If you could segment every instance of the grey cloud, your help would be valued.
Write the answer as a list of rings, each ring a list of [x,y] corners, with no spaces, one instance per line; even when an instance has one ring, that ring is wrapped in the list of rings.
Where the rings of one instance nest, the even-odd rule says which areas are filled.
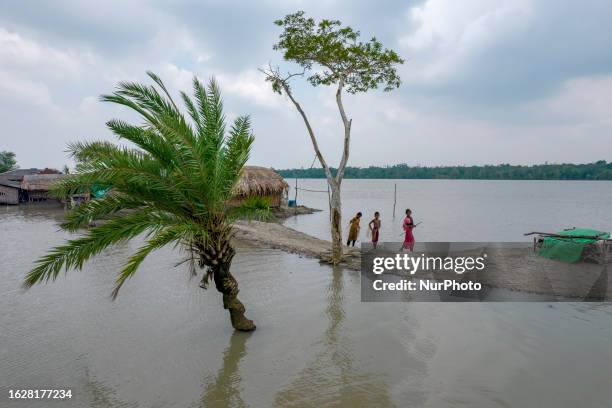
[[[505,108],[510,105],[540,98],[553,92],[566,81],[574,77],[608,74],[612,71],[612,49],[609,44],[611,30],[609,23],[612,19],[612,3],[605,1],[592,1],[586,2],[545,0],[529,2],[530,11],[521,19],[515,21],[516,28],[495,39],[495,26],[491,31],[490,43],[468,57],[467,67],[456,66],[457,73],[451,79],[433,83],[409,84],[406,89],[419,94],[451,96],[458,103],[493,106],[500,105]],[[408,74],[412,66],[409,62],[403,69]],[[417,61],[421,55],[417,53],[409,59]]]
[[[410,13],[414,6],[424,7],[425,1],[384,0],[379,2],[329,1],[265,1],[83,2],[64,0],[49,2],[9,2],[3,6],[0,27],[45,47],[83,57],[77,71],[50,75],[45,63],[25,68],[0,60],[0,78],[14,79],[10,87],[0,85],[0,150],[14,149],[22,166],[61,166],[67,161],[63,152],[68,141],[83,138],[113,138],[103,127],[110,116],[126,117],[124,111],[98,107],[97,95],[111,91],[115,80],[142,80],[147,69],[157,70],[173,88],[187,86],[192,73],[205,79],[214,74],[220,77],[229,114],[251,113],[257,138],[251,162],[278,167],[309,166],[313,156],[301,119],[281,97],[271,93],[255,70],[268,61],[280,62],[281,55],[271,49],[279,33],[272,21],[300,8],[316,18],[336,18],[360,30],[365,38],[375,34],[388,47],[400,50],[407,63],[400,70],[405,81],[401,88],[388,94],[377,92],[346,99],[348,112],[355,120],[352,165],[362,165],[404,162],[423,164],[544,161],[601,159],[602,151],[612,151],[609,135],[612,128],[607,102],[612,86],[612,52],[607,43],[611,35],[612,4],[606,1],[570,2],[524,0],[488,2],[461,1],[456,12],[460,14],[473,7],[514,7],[518,3],[525,4],[528,14],[512,14],[491,25],[478,26],[467,50],[454,48],[453,38],[445,47],[437,48],[438,34],[434,33],[432,44],[416,49],[407,45],[406,38],[412,38],[422,28]],[[321,136],[321,144],[333,163],[337,162],[342,143],[337,110],[325,89],[314,89],[297,80],[295,90]],[[566,115],[573,103],[588,104],[592,98],[599,102],[594,115]],[[472,16],[458,23],[452,9],[442,7],[443,16],[460,33]],[[556,137],[562,146],[546,150],[547,137]],[[565,93],[567,82],[594,77],[603,80],[579,82]],[[473,144],[490,148],[480,154],[469,147]],[[444,65],[443,75],[434,71]]]

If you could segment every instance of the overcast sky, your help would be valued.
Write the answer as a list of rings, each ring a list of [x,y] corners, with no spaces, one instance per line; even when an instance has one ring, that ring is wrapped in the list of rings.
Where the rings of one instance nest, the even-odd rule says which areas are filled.
[[[280,54],[271,49],[280,31],[272,22],[288,13],[302,9],[315,18],[335,18],[361,31],[365,40],[374,35],[387,47],[394,49],[407,61],[399,70],[403,85],[390,93],[379,91],[346,97],[346,108],[354,123],[350,165],[360,166],[402,163],[428,165],[565,162],[586,162],[612,159],[612,5],[609,0],[476,0],[366,1],[344,0],[304,1],[282,0],[236,1],[4,1],[0,15],[0,150],[15,151],[20,167],[60,167],[69,162],[64,151],[68,142],[76,140],[114,139],[103,123],[112,117],[133,118],[123,110],[98,101],[99,94],[111,92],[119,80],[144,80],[146,69],[158,73],[174,91],[189,88],[193,75],[206,79],[214,75],[221,85],[228,116],[251,114],[256,140],[250,163],[278,168],[311,166],[314,154],[301,119],[285,98],[273,93],[256,68],[282,63]],[[310,87],[298,80],[294,85],[296,95],[309,115],[329,163],[338,164],[343,131],[331,89]]]

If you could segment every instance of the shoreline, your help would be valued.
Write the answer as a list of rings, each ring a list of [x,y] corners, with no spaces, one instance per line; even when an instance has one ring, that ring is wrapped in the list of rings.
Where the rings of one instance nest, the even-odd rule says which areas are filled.
[[[525,243],[526,248],[501,248],[493,251],[495,269],[488,273],[477,276],[478,281],[493,288],[572,299],[581,300],[602,301],[612,298],[612,279],[608,279],[607,266],[582,262],[574,264],[569,264],[540,257],[535,254],[529,243]],[[277,222],[246,221],[240,220],[234,224],[235,240],[254,244],[260,247],[279,250],[300,256],[319,260],[323,264],[329,265],[331,245],[330,241],[314,237],[281,224],[283,219],[302,214],[311,214],[317,210],[305,207],[297,210],[297,214],[293,213],[293,208],[284,211],[284,217],[277,216]],[[344,246],[345,257],[338,266],[355,271],[361,271],[361,249]],[[36,211],[33,214],[49,214],[48,210],[59,210],[51,212],[58,223],[64,215],[62,206],[48,203],[25,206]],[[463,278],[469,278],[468,273]]]
[[[272,249],[278,249],[286,252],[317,259],[325,263],[329,263],[329,258],[331,242],[317,238],[275,222],[247,221],[240,220],[234,223],[235,239],[249,242],[264,247]],[[349,269],[356,270],[361,270],[361,258],[359,249],[350,248],[344,247],[345,256],[340,265]]]
[[[499,248],[492,251],[493,259],[492,268],[485,274],[466,273],[462,275],[444,274],[437,274],[434,280],[442,278],[468,279],[472,276],[488,287],[526,293],[551,296],[555,299],[571,299],[593,301],[604,301],[612,298],[612,279],[607,279],[607,266],[582,262],[570,264],[544,258],[537,256],[527,242],[525,248]],[[235,225],[236,239],[250,242],[262,247],[278,250],[320,260],[320,262],[329,264],[329,257],[331,242],[311,236],[278,223],[272,223],[256,221],[238,221]],[[344,246],[345,256],[339,266],[352,270],[361,271],[361,250]],[[398,276],[403,274],[391,273]]]

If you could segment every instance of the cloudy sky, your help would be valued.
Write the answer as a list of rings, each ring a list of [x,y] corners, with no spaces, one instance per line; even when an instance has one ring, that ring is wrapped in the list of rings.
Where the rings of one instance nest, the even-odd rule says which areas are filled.
[[[5,1],[0,14],[0,149],[16,152],[20,167],[60,167],[69,162],[64,151],[67,143],[76,140],[114,139],[103,123],[112,117],[133,119],[126,111],[97,101],[100,94],[111,92],[117,80],[144,80],[146,69],[158,73],[173,90],[189,89],[193,75],[206,79],[214,75],[221,84],[228,116],[251,114],[256,140],[250,163],[280,168],[310,166],[314,155],[302,121],[285,98],[273,93],[257,69],[271,62],[287,70],[293,67],[282,63],[280,54],[271,49],[280,31],[272,22],[288,13],[302,9],[315,18],[336,18],[361,31],[366,39],[375,34],[385,46],[396,50],[406,61],[400,70],[403,86],[389,94],[377,91],[346,98],[347,111],[353,119],[352,165],[360,166],[405,163],[416,165],[567,162],[588,162],[612,157],[612,3],[608,0],[403,0],[358,1],[344,0],[304,1],[285,0],[235,1],[95,1]],[[313,88],[298,80],[294,84],[296,96],[309,114],[329,162],[337,164],[341,149],[342,130],[331,89]]]

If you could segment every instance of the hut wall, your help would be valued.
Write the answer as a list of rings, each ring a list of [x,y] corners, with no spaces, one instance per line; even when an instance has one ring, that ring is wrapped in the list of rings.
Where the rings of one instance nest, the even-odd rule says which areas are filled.
[[[0,185],[0,204],[19,204],[19,191],[17,188],[5,186]]]
[[[28,201],[32,202],[41,201],[48,201],[46,200],[51,199],[54,197],[51,197],[48,190],[31,190],[29,191],[28,192]]]
[[[268,196],[271,200],[271,207],[273,208],[277,208],[281,207],[282,199],[282,194],[280,193],[275,193],[273,194],[269,194]]]

